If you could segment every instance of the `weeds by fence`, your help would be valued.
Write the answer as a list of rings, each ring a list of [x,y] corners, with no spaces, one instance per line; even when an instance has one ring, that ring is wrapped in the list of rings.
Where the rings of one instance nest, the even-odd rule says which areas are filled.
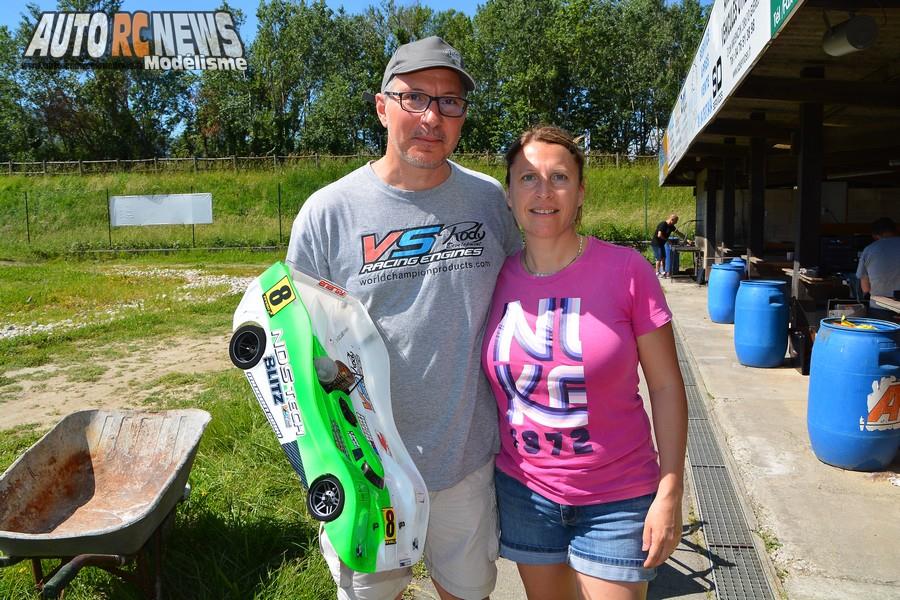
[[[215,158],[200,157],[174,158],[124,159],[61,161],[0,162],[0,175],[44,176],[49,175],[90,175],[123,172],[148,173],[181,172],[274,170],[299,164],[315,165],[317,169],[322,161],[358,161],[376,159],[377,155],[359,153],[346,155],[308,154],[300,155],[234,156]],[[657,156],[632,156],[616,153],[612,154],[587,154],[587,166],[612,167],[643,165],[656,165]],[[453,158],[488,165],[501,165],[504,161],[503,154],[481,153],[456,153]]]
[[[367,156],[353,155],[338,158],[321,156],[319,163],[313,160],[279,163],[278,170],[208,168],[174,168],[170,170],[110,173],[80,176],[76,173],[55,177],[0,177],[0,258],[47,257],[98,251],[140,251],[161,249],[277,247],[287,244],[293,220],[302,204],[312,193],[365,163]],[[689,188],[661,188],[655,185],[656,165],[621,160],[617,169],[614,154],[606,166],[598,166],[600,159],[594,154],[591,167],[585,171],[586,191],[582,231],[610,241],[636,243],[647,238],[658,218],[671,213],[692,214],[693,201]],[[118,195],[178,194],[196,191],[213,194],[213,223],[200,225],[165,225],[138,227],[110,227],[109,196]],[[501,157],[491,155],[494,164],[486,164],[484,155],[456,155],[461,163],[501,180],[506,176]]]

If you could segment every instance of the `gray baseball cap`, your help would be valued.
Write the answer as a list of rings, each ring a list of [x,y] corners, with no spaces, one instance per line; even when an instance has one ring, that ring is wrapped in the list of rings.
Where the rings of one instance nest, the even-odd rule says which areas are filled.
[[[381,85],[381,92],[386,89],[391,79],[396,75],[432,68],[450,68],[458,73],[466,90],[471,92],[475,87],[475,81],[464,69],[460,53],[437,35],[405,44],[399,47],[390,60],[385,70]]]

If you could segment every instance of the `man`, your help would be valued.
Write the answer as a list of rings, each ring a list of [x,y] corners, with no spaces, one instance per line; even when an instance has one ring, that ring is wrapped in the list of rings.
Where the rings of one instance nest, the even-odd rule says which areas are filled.
[[[499,447],[497,417],[493,397],[480,368],[481,336],[497,275],[506,257],[520,248],[521,242],[498,181],[448,161],[458,142],[467,107],[466,94],[476,87],[455,49],[436,36],[400,46],[388,64],[375,100],[378,117],[388,134],[385,155],[313,194],[301,208],[292,230],[287,259],[294,267],[337,283],[363,302],[385,338],[390,357],[392,398],[396,425],[430,491],[431,510],[424,557],[441,598],[481,599],[490,595],[496,580],[497,531],[492,459]],[[375,574],[354,573],[340,562],[323,533],[319,541],[338,588],[338,598],[388,600],[399,596],[411,579],[410,568]]]
[[[892,297],[895,290],[900,290],[900,237],[896,237],[896,225],[890,218],[882,217],[872,223],[872,236],[875,240],[863,250],[858,264],[857,273],[862,293],[878,296]]]
[[[673,232],[677,232],[676,225],[679,219],[678,215],[673,213],[666,220],[659,223],[651,240],[651,246],[653,250],[656,262],[656,270],[657,276],[668,277],[665,267],[665,245]]]

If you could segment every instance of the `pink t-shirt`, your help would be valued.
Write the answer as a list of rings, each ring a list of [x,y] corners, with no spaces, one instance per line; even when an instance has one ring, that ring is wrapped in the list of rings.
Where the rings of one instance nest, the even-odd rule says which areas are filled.
[[[651,266],[637,251],[589,238],[583,255],[562,271],[549,277],[535,277],[523,270],[520,253],[507,258],[498,279],[484,340],[482,363],[498,403],[501,445],[496,464],[499,469],[552,501],[569,505],[584,505],[634,498],[654,492],[658,486],[659,470],[648,418],[638,391],[638,358],[636,338],[668,323],[672,316]]]

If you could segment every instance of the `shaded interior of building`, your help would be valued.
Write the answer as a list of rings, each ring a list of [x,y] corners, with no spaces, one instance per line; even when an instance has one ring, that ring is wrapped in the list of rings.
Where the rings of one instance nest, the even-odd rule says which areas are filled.
[[[804,2],[723,104],[719,112],[695,138],[677,164],[671,165],[662,185],[693,186],[696,200],[695,223],[688,225],[683,217],[681,230],[694,231],[699,254],[695,276],[701,281],[708,276],[711,265],[728,256],[749,255],[752,276],[790,278],[792,295],[811,313],[824,310],[827,299],[854,295],[853,283],[845,275],[855,272],[859,253],[871,240],[871,222],[884,215],[900,223],[900,2],[893,0],[870,1],[810,0]],[[876,34],[863,42],[866,48],[831,57],[825,50],[826,32],[861,14],[875,24]]]

